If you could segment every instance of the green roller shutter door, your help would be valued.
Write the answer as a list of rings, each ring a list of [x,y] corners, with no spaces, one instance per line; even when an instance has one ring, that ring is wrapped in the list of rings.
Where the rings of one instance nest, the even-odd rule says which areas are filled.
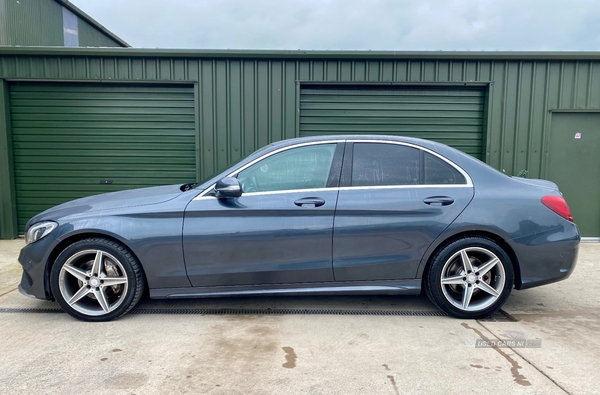
[[[30,217],[52,206],[77,198],[111,191],[158,185],[196,181],[195,138],[195,116],[193,86],[164,86],[96,84],[53,84],[15,83],[10,86],[10,102],[18,223],[20,233]]]
[[[485,90],[480,88],[456,87],[417,87],[413,88],[401,87],[347,87],[316,87],[306,86],[301,89],[300,100],[300,136],[330,135],[339,134],[374,134],[397,135],[434,140],[455,147],[481,160],[483,155],[483,125]]]

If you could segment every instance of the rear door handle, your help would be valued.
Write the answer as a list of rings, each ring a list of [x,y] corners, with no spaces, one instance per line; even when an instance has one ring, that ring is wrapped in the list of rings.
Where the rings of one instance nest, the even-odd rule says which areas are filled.
[[[426,204],[434,206],[444,206],[451,205],[454,201],[455,200],[451,197],[445,196],[433,196],[426,198],[422,201]]]
[[[302,207],[319,207],[325,204],[325,200],[320,198],[314,197],[305,197],[307,198],[303,198],[299,199],[294,202],[297,206]]]

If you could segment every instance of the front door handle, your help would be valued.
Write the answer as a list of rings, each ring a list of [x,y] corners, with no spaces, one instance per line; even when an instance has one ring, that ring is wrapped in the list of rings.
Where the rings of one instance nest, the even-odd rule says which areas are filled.
[[[455,200],[451,197],[445,196],[433,196],[426,198],[422,201],[426,204],[434,206],[444,206],[451,205],[454,201]]]
[[[319,207],[325,204],[325,200],[320,198],[314,197],[305,197],[307,198],[302,198],[297,200],[294,202],[297,206],[302,207],[309,207],[307,208],[315,207]]]

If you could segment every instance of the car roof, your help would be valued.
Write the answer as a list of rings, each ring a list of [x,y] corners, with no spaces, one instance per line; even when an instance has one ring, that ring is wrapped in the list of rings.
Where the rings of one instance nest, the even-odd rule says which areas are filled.
[[[351,135],[330,135],[318,136],[302,137],[283,140],[271,144],[270,147],[278,148],[307,142],[332,141],[357,140],[386,141],[394,141],[408,143],[417,145],[437,151],[434,147],[440,143],[418,138],[400,136],[384,135],[375,135],[369,134],[367,135],[353,134]]]

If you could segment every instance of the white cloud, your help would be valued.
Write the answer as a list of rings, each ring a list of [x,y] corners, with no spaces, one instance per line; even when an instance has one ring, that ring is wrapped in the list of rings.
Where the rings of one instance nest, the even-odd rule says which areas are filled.
[[[600,30],[597,26],[600,15],[600,3],[596,0],[300,0],[293,1],[277,0],[71,0],[80,8],[135,47],[186,48],[210,49],[217,48],[260,49],[357,49],[390,50],[600,50]]]

